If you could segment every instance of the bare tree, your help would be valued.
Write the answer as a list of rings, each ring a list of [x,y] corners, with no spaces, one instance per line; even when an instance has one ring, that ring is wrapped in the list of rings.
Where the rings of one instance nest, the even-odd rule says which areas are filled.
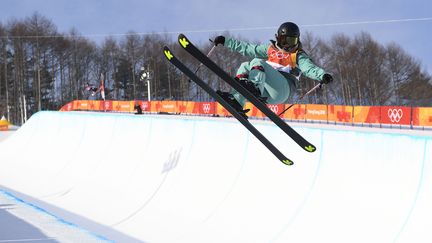
[[[12,62],[13,73],[11,85],[12,85],[11,94],[12,121],[20,122],[18,123],[21,124],[24,122],[25,114],[24,115],[25,110],[23,106],[25,102],[24,99],[25,91],[29,89],[25,86],[25,80],[27,68],[26,61],[28,57],[28,50],[27,45],[25,41],[27,34],[27,29],[24,23],[20,22],[17,20],[13,20],[8,24],[9,34],[12,42],[11,45]]]
[[[137,96],[137,74],[139,69],[140,71],[140,66],[139,61],[142,60],[143,53],[142,46],[142,40],[139,35],[138,35],[133,32],[129,32],[125,39],[121,45],[123,51],[124,57],[123,57],[131,66],[130,70],[131,74],[130,76],[132,80],[132,87],[131,94],[127,95],[133,99]]]
[[[68,61],[69,71],[69,79],[70,99],[78,99],[82,98],[82,91],[84,84],[93,78],[97,78],[99,81],[99,76],[98,72],[94,70],[94,62],[96,55],[96,47],[95,43],[88,40],[80,36],[77,31],[73,29],[70,32],[69,38],[70,44],[71,54]]]
[[[0,59],[1,66],[0,71],[0,116],[7,115],[7,119],[11,119],[9,117],[9,99],[8,86],[9,88],[8,81],[8,55],[7,44],[8,40],[7,31],[5,27],[0,23],[0,48],[1,52]]]
[[[49,20],[38,13],[34,13],[31,17],[27,18],[24,22],[26,26],[29,37],[25,39],[28,43],[31,57],[31,62],[29,65],[33,66],[33,74],[31,78],[29,77],[30,82],[32,82],[33,90],[36,102],[37,111],[42,110],[42,103],[44,99],[44,105],[46,109],[50,108],[50,103],[54,102],[55,94],[54,85],[55,67],[56,63],[51,61],[53,57],[54,38],[53,37],[57,35],[57,30],[55,25]]]
[[[115,84],[113,79],[114,75],[117,71],[118,63],[119,65],[119,60],[121,55],[119,46],[116,40],[112,37],[109,37],[104,40],[100,49],[99,48],[99,53],[97,63],[99,72],[104,74],[107,79],[105,85],[108,87],[113,87],[113,92],[107,92],[107,97],[110,97],[115,100],[118,96],[118,88],[117,90],[118,85]]]

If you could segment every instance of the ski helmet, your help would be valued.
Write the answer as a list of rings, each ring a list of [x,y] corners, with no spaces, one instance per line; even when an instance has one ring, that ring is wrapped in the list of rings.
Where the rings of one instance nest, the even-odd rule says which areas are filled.
[[[277,42],[276,41],[277,46],[288,52],[292,52],[298,48],[299,42],[300,32],[299,28],[295,23],[291,22],[284,22],[279,28],[276,34],[276,38]]]

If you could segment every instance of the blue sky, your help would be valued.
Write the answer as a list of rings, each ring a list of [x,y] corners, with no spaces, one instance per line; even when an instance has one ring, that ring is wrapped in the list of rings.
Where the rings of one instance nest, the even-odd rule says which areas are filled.
[[[301,28],[302,32],[309,31],[322,38],[328,38],[336,33],[344,33],[351,36],[362,31],[369,32],[375,40],[385,45],[391,42],[395,42],[402,46],[404,50],[422,63],[424,69],[432,75],[432,5],[432,1],[426,0],[326,0],[295,1],[287,0],[260,1],[254,0],[247,1],[231,0],[184,0],[180,1],[168,0],[14,0],[0,0],[0,21],[4,24],[12,18],[20,19],[32,15],[35,11],[52,20],[60,32],[66,33],[72,28],[76,28],[80,33],[97,42],[101,41],[108,35],[124,34],[129,31],[134,31],[138,33],[193,31],[187,34],[193,40],[205,41],[218,30],[229,30],[232,34],[246,37],[252,40],[264,42],[273,37],[277,28],[282,22],[291,21],[296,22]],[[348,24],[362,22],[362,24]],[[398,20],[393,22],[387,20]]]

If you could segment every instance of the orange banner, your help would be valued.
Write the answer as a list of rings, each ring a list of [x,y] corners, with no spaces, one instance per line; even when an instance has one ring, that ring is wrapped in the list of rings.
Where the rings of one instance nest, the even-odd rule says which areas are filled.
[[[129,112],[131,113],[135,111],[134,106],[135,102],[133,101],[112,101],[112,105],[113,111],[120,112]]]
[[[384,124],[411,125],[420,126],[432,126],[432,107],[419,107],[415,108],[398,106],[353,106],[331,105],[303,104],[296,104],[286,111],[280,118],[291,120],[314,120],[344,123],[361,123]],[[63,111],[84,110],[93,111],[105,111],[126,112],[131,113],[135,112],[135,105],[140,105],[143,112],[147,112],[158,113],[163,112],[177,114],[188,114],[230,116],[232,115],[217,102],[168,101],[110,101],[88,100],[75,100],[64,105],[60,110]],[[244,109],[251,109],[247,114],[249,117],[262,118],[266,116],[252,104],[247,102]],[[276,105],[268,104],[269,109],[273,111],[275,114],[279,114],[291,105],[287,104],[278,104]]]
[[[182,114],[193,114],[194,112],[194,102],[182,101],[177,101],[177,111]]]
[[[102,109],[105,111],[113,111],[113,101],[105,100],[107,101],[102,101]]]
[[[60,110],[61,111],[84,110],[82,111],[98,111],[103,110],[103,105],[104,105],[102,101],[94,100],[76,100],[71,102],[70,102],[63,106]]]
[[[89,110],[89,101],[87,100],[77,100],[77,101],[73,103],[73,110]]]
[[[331,122],[348,123],[352,123],[353,121],[353,106],[332,105],[328,105],[328,121]]]
[[[263,118],[268,117],[264,114],[250,102],[247,102],[245,105],[244,109],[250,109],[250,110],[247,114],[248,116],[258,118]],[[267,107],[274,113],[278,115],[279,114],[284,110],[285,106],[284,104],[267,104]]]
[[[305,119],[308,120],[315,120],[326,121],[328,120],[327,105],[319,105],[313,104],[310,104],[306,105]]]
[[[427,107],[419,107],[417,108],[413,108],[413,115],[412,119],[414,127],[415,126],[432,126],[432,109],[431,107],[425,108]]]
[[[65,105],[61,107],[60,111],[72,111],[73,109],[73,103],[77,101],[73,101],[71,102],[70,102]]]
[[[380,107],[380,123],[385,124],[411,125],[411,108],[409,107],[393,106],[382,106],[384,107]]]
[[[380,123],[380,107],[366,106],[355,106],[354,109],[354,122],[357,123]]]
[[[150,102],[148,101],[140,101],[136,100],[138,101],[134,101],[134,106],[135,106],[139,105],[141,108],[143,112],[149,112],[150,110]],[[134,108],[135,110],[135,107]]]
[[[156,104],[156,108],[158,112],[170,113],[175,114],[177,113],[177,102],[175,101],[161,101]]]
[[[306,105],[304,104],[296,104],[286,111],[285,112],[281,117],[281,118],[293,120],[305,120],[306,116]],[[288,108],[291,105],[287,104],[286,103],[284,109]]]
[[[197,113],[203,115],[212,115],[216,113],[216,102],[194,102],[196,106],[197,110]]]
[[[90,110],[100,111],[103,110],[103,101],[95,100],[93,100],[89,102]]]
[[[191,114],[210,115],[214,115],[216,111],[216,103],[214,102],[197,102],[181,101],[177,101],[177,109],[178,113],[183,114]]]
[[[157,108],[159,108],[159,105],[158,105],[160,101],[152,101],[147,104],[149,104],[148,111],[149,112],[153,113],[157,113],[158,112]]]
[[[217,102],[216,103],[215,114],[222,117],[231,116],[231,115],[222,105]]]
[[[244,109],[248,109],[250,110],[246,115],[250,117],[262,118],[263,116],[262,112],[259,111],[252,103],[248,102],[247,101],[244,107]]]
[[[271,111],[277,115],[279,115],[284,110],[285,106],[284,104],[267,104],[267,106]],[[266,115],[262,114],[263,117]]]

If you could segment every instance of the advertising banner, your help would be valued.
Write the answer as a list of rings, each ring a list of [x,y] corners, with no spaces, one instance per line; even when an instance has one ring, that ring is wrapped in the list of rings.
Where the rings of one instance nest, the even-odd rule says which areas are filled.
[[[151,101],[150,104],[150,112],[154,113],[158,113],[161,112],[162,108],[162,101]]]
[[[306,105],[304,104],[296,104],[286,111],[286,112],[280,117],[284,119],[297,120],[305,120],[306,118]],[[283,110],[289,107],[291,105],[289,104],[285,104],[285,106]]]
[[[412,119],[414,127],[415,126],[432,126],[432,107],[416,107],[418,108],[413,108],[413,115]]]
[[[94,111],[98,111],[103,110],[102,101],[95,100],[92,100],[88,101],[88,109]]]
[[[332,105],[304,104],[296,104],[284,113],[280,118],[290,120],[299,120],[324,121],[340,123],[390,124],[394,125],[432,126],[432,107],[420,107],[386,106],[354,106]],[[75,100],[63,106],[59,111],[71,111],[75,110],[88,111],[126,112],[131,113],[135,112],[135,105],[139,104],[144,112],[158,113],[163,112],[177,114],[195,114],[213,116],[211,115],[228,116],[232,115],[217,102],[170,101],[120,101],[80,100]],[[261,118],[266,117],[263,113],[250,103],[246,102],[244,109],[250,109],[246,116],[257,118]],[[291,105],[289,104],[268,104],[269,109],[273,111],[275,114],[279,114]]]
[[[380,107],[366,106],[355,106],[354,109],[354,123],[380,123],[380,111],[381,113]]]
[[[309,120],[326,121],[328,120],[327,105],[308,104],[309,105],[306,105],[305,119]]]
[[[329,122],[348,123],[352,123],[353,121],[353,106],[332,105],[328,105],[328,120]]]
[[[393,106],[382,106],[380,110],[381,112],[381,118],[380,122],[383,124],[391,124],[406,125],[410,125],[411,121],[411,107]]]
[[[113,111],[113,101],[107,100],[103,101],[101,101],[102,103],[102,109],[105,111]]]
[[[76,110],[89,110],[89,100],[77,100],[74,104],[73,109]]]
[[[194,106],[195,102],[181,101],[177,101],[177,111],[181,114],[197,114],[197,112],[194,112]]]
[[[217,102],[216,101],[216,105],[215,114],[222,117],[231,116],[231,115],[222,105]]]
[[[263,118],[265,115],[251,103],[250,102],[246,102],[246,105],[245,103],[244,109],[250,109],[250,110],[247,114],[247,116],[252,117],[259,118]]]
[[[65,105],[61,107],[60,111],[72,111],[73,109],[73,103],[77,101],[73,101],[71,102],[70,102]]]
[[[170,113],[174,114],[178,113],[177,110],[177,106],[176,101],[162,101],[160,102],[159,103],[159,107],[157,108],[158,112]]]
[[[250,111],[246,114],[250,117],[260,118],[264,118],[268,117],[264,114],[250,102],[247,102],[244,107],[244,109],[250,109]],[[276,114],[278,115],[280,113],[284,110],[285,106],[284,104],[267,104],[267,107]]]
[[[134,111],[138,112],[135,108],[135,106],[138,106],[138,104],[141,108],[142,112],[149,112],[150,110],[150,102],[148,101],[144,101],[136,100],[135,102],[134,100]],[[107,108],[106,110],[108,110]]]
[[[130,112],[130,113],[134,112],[134,106],[135,102],[133,101],[112,101],[113,111],[120,112]]]
[[[150,101],[143,101],[140,103],[142,110],[142,111],[149,112],[150,112],[150,106],[151,108]]]
[[[195,102],[197,107],[198,107],[198,114],[205,115],[214,115],[216,112],[216,102]]]
[[[267,104],[267,106],[271,111],[277,115],[278,115],[284,110],[285,106],[284,104]],[[263,116],[265,116],[264,113]]]

